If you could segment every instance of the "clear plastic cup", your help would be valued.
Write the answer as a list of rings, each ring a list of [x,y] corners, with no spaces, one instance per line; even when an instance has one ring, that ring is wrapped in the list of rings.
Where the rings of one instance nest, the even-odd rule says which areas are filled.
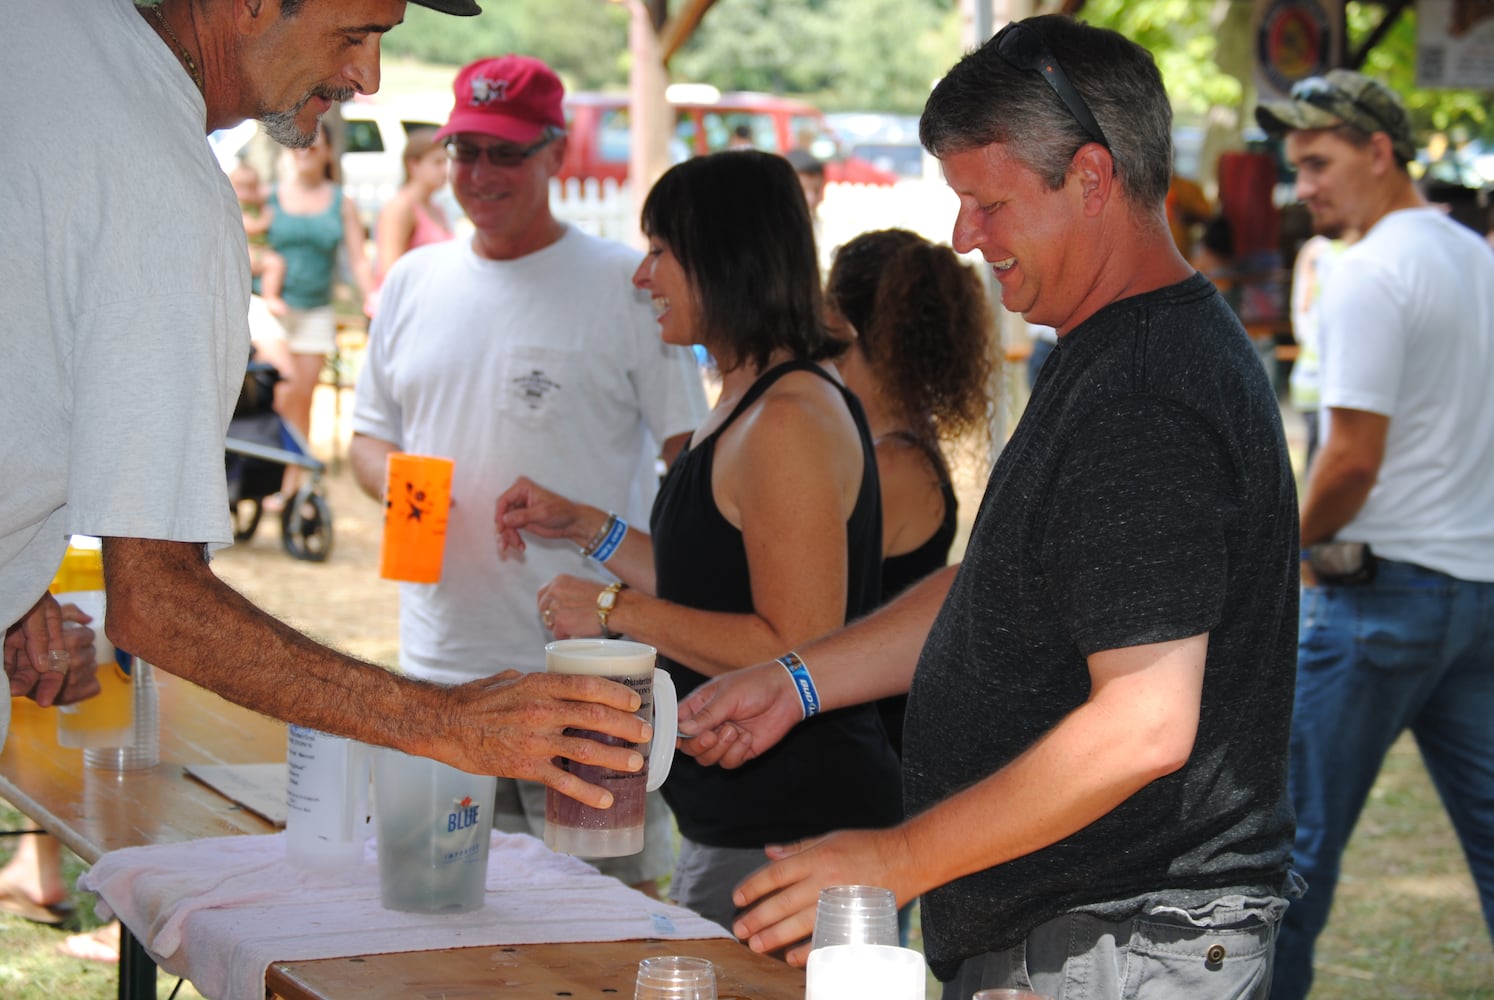
[[[891,890],[874,886],[848,885],[828,887],[820,891],[812,941],[812,949],[844,945],[871,945],[896,946],[900,945],[896,900]]]
[[[705,959],[683,956],[657,956],[641,960],[638,969],[634,1000],[716,1000],[716,980],[713,965]]]

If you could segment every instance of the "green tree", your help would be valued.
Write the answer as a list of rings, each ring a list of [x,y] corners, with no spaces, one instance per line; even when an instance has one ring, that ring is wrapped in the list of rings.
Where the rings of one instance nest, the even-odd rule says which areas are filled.
[[[384,48],[391,56],[402,56],[455,67],[483,57],[517,53],[539,57],[557,71],[575,89],[595,89],[625,86],[627,79],[627,13],[621,6],[600,0],[547,0],[543,3],[489,2],[482,14],[471,18],[454,18],[410,5],[403,25],[385,39]]]

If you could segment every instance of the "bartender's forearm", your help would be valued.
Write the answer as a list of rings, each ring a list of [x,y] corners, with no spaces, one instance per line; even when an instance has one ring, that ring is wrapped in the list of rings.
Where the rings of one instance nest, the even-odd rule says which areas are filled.
[[[338,735],[418,752],[433,733],[442,732],[439,690],[326,648],[261,610],[216,577],[207,564],[200,544],[106,537],[104,551],[108,603],[106,633],[114,643],[173,674],[210,689],[226,699],[259,712]]]

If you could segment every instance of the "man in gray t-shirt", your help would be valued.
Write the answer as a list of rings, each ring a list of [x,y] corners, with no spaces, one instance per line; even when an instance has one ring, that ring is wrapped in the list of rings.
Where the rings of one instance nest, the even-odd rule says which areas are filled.
[[[1006,307],[1060,334],[1024,416],[994,469],[961,566],[937,575],[879,614],[799,650],[800,657],[718,679],[685,701],[681,712],[687,752],[727,767],[753,757],[810,712],[909,690],[903,781],[910,818],[894,830],[848,832],[771,852],[776,862],[738,887],[747,910],[734,929],[760,951],[789,946],[789,960],[804,962],[819,888],[854,881],[891,887],[900,902],[922,897],[926,957],[952,1000],[986,987],[1019,987],[1070,1000],[1131,995],[1194,997],[1264,996],[1274,933],[1292,886],[1286,764],[1294,664],[1296,516],[1294,482],[1274,394],[1241,326],[1213,287],[1176,252],[1164,215],[1170,160],[1170,106],[1150,55],[1121,36],[1058,16],[1016,22],[954,67],[931,94],[920,131],[961,203],[952,242],[990,261]]]

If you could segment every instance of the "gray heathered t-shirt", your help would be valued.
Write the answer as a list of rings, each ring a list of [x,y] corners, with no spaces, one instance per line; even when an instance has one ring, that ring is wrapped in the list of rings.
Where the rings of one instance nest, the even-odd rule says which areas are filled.
[[[1048,361],[1015,434],[993,470],[962,566],[926,643],[913,681],[906,725],[905,797],[910,813],[922,810],[1000,769],[1086,699],[1089,689],[1087,654],[1210,633],[1197,741],[1186,767],[1147,786],[1091,826],[1033,854],[963,877],[923,897],[926,952],[935,974],[948,979],[963,958],[1016,945],[1038,924],[1075,908],[1114,912],[1116,901],[1218,888],[1280,891],[1288,869],[1294,827],[1285,783],[1296,652],[1298,527],[1294,481],[1274,392],[1240,324],[1210,283],[1197,274],[1179,284],[1111,304],[1066,336]]]

